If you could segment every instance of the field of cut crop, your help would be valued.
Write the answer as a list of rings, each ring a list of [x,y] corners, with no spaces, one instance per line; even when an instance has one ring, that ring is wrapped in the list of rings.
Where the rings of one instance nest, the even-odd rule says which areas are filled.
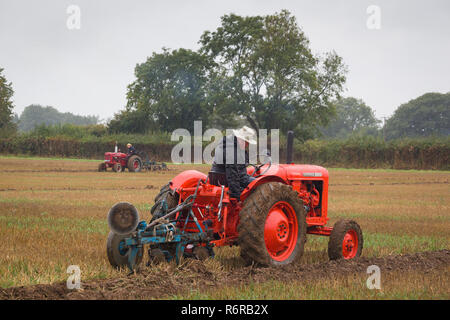
[[[329,214],[331,226],[339,218],[356,219],[363,229],[364,245],[362,258],[354,262],[329,262],[327,255],[327,238],[309,235],[302,264],[294,269],[277,270],[245,266],[239,255],[239,247],[216,248],[216,258],[202,262],[193,260],[185,261],[179,266],[167,263],[143,270],[141,274],[130,276],[124,271],[117,271],[111,268],[106,257],[106,238],[109,231],[106,220],[108,209],[119,200],[134,203],[145,220],[150,218],[149,210],[160,188],[181,171],[194,168],[205,173],[210,169],[207,165],[169,165],[170,171],[131,173],[96,172],[98,161],[0,157],[0,299],[57,298],[234,299],[450,299],[450,171],[414,171],[330,169]],[[81,270],[82,291],[71,291],[66,288],[67,268],[71,265],[78,265]],[[367,266],[377,264],[381,270],[381,290],[369,290],[366,285]]]

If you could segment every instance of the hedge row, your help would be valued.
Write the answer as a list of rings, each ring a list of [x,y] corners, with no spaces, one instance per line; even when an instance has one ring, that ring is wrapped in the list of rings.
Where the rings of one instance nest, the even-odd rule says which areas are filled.
[[[365,138],[345,141],[338,140],[332,141],[312,140],[302,144],[295,144],[294,161],[298,163],[316,164],[328,167],[363,168],[421,169],[450,170],[450,138],[417,140],[402,140],[386,142],[379,139],[369,139]],[[18,136],[13,138],[0,140],[0,154],[14,154],[47,157],[65,157],[99,159],[103,158],[104,152],[114,150],[115,142],[102,139],[95,141],[82,141],[63,137],[53,138],[49,137],[44,138],[25,136]],[[173,143],[162,144],[156,142],[152,143],[134,143],[136,149],[148,154],[151,160],[170,162]],[[285,160],[285,148],[281,147],[280,152],[280,162]],[[119,142],[119,148],[125,149],[126,142]]]
[[[83,141],[67,138],[54,138],[50,137],[44,138],[19,136],[11,139],[0,139],[0,153],[3,154],[25,155],[45,157],[58,157],[77,158],[102,159],[105,152],[114,151],[115,141]],[[133,143],[137,150],[149,154],[150,159],[154,161],[170,161],[171,155],[172,145],[168,144],[150,143],[143,144],[137,143]],[[119,143],[119,149],[126,153],[126,143]]]
[[[450,170],[450,139],[446,138],[439,140],[432,139],[422,140],[401,140],[386,142],[376,139],[365,139],[353,141],[309,141],[302,145],[296,147],[296,161],[303,163],[312,163],[332,167],[359,168],[379,168],[433,170]]]

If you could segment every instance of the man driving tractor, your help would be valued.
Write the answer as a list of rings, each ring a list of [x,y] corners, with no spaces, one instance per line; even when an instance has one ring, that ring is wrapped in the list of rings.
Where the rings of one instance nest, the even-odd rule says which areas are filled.
[[[233,134],[224,137],[221,143],[216,147],[214,161],[209,176],[211,184],[229,186],[230,197],[240,201],[240,195],[244,189],[249,183],[255,179],[247,174],[246,168],[249,162],[248,148],[249,144],[256,145],[257,141],[257,138],[255,130],[245,126],[237,130],[232,130]]]

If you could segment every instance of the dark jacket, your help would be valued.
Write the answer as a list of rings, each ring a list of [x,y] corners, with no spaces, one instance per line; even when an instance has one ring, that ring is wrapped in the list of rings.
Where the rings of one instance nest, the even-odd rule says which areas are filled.
[[[248,152],[239,148],[236,136],[226,136],[218,146],[216,147],[214,161],[210,172],[219,173],[225,173],[231,198],[240,199],[240,195],[245,187],[250,183],[250,177],[247,173],[246,167],[248,166],[249,157]]]
[[[137,153],[135,148],[132,146],[128,148],[127,154],[129,157],[136,154]]]

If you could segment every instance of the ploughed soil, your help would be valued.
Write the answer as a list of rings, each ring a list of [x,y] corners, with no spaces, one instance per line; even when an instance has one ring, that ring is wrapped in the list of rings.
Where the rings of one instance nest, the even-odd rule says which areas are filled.
[[[205,290],[219,286],[231,286],[244,285],[250,282],[260,283],[270,280],[276,280],[286,282],[316,279],[330,279],[340,276],[356,274],[366,274],[368,265],[379,265],[381,272],[402,271],[425,271],[450,266],[450,250],[439,251],[374,258],[359,258],[352,261],[330,261],[323,263],[306,265],[288,266],[281,268],[260,268],[253,266],[236,268],[230,271],[223,271],[219,269],[210,270],[204,262],[197,260],[187,259],[179,266],[172,264],[164,264],[150,268],[143,267],[141,272],[121,278],[83,281],[80,290],[68,290],[65,282],[52,284],[47,284],[0,289],[0,299],[156,299],[162,299],[194,289]]]

